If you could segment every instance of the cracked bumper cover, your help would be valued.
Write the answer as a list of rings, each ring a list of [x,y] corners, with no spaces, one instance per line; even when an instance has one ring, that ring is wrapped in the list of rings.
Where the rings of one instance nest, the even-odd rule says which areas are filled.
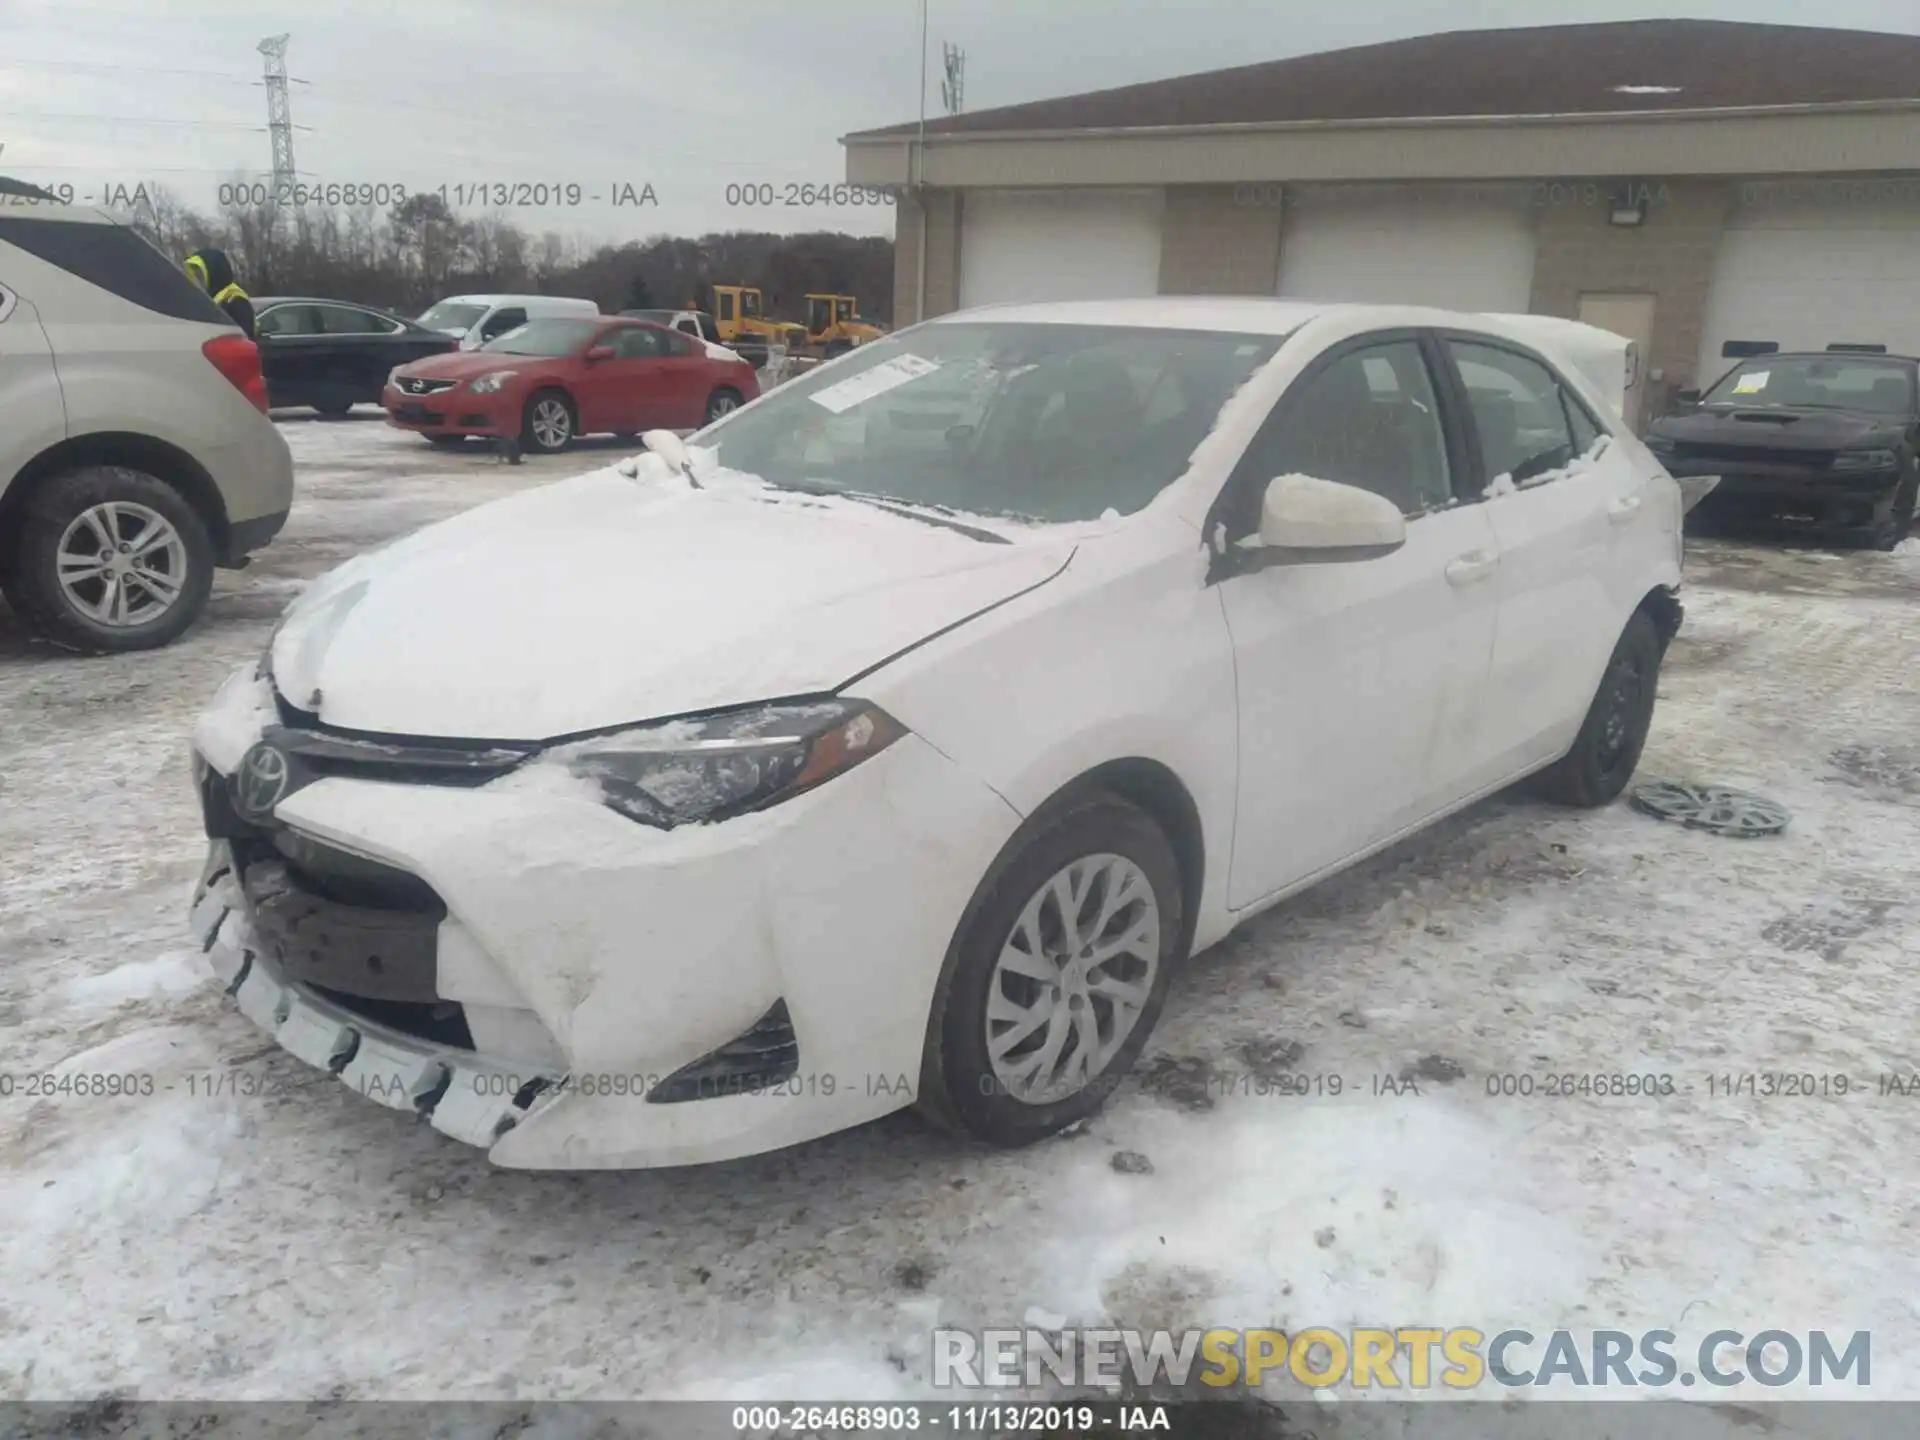
[[[282,800],[275,817],[298,834],[421,877],[444,902],[437,987],[472,1016],[513,1015],[516,1045],[494,1045],[476,1022],[473,1050],[431,1041],[356,1014],[279,968],[216,841],[193,910],[194,931],[242,1011],[286,1049],[380,1103],[416,1114],[510,1168],[635,1168],[709,1162],[767,1151],[875,1119],[911,1101],[938,970],[975,884],[1020,818],[999,796],[912,735],[854,771],[772,810],[723,823],[659,832],[616,815],[576,786],[551,792],[493,785],[464,789],[329,776]],[[799,1074],[772,1093],[724,1094],[672,1104],[648,1103],[646,1088],[745,1033],[777,1001],[785,1001],[797,1042]],[[259,686],[236,674],[195,731],[195,752],[216,771],[229,775],[271,710]]]

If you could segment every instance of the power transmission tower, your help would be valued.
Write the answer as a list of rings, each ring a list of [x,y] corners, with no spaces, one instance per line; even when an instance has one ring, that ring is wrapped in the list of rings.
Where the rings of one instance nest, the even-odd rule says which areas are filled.
[[[948,114],[958,114],[963,109],[965,52],[950,42],[943,42],[944,75],[941,90],[943,104]]]
[[[265,86],[268,104],[269,129],[272,146],[273,192],[276,197],[292,189],[296,178],[285,54],[290,35],[282,34],[261,40],[257,48],[265,58]]]

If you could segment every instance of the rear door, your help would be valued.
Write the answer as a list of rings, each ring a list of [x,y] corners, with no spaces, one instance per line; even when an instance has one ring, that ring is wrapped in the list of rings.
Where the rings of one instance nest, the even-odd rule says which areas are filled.
[[[327,400],[329,360],[319,306],[307,303],[289,303],[271,306],[256,316],[256,335],[271,403],[276,406],[296,406],[323,403]]]
[[[394,366],[414,357],[399,342],[405,327],[389,317],[354,306],[331,304],[320,306],[324,342],[328,348],[328,379],[342,403],[377,402],[387,375]]]
[[[1459,503],[1464,461],[1461,427],[1442,408],[1435,347],[1412,330],[1361,336],[1333,347],[1290,386],[1244,453],[1207,524],[1223,526],[1228,545],[1256,532],[1264,489],[1279,475],[1302,474],[1366,489],[1393,500],[1407,517],[1407,543],[1387,556],[1330,563],[1279,565],[1228,575],[1218,583],[1236,660],[1240,782],[1228,899],[1236,910],[1311,878],[1428,817],[1471,791],[1495,626],[1497,549],[1485,506]]]
[[[1448,331],[1443,341],[1451,384],[1472,423],[1472,486],[1482,494],[1499,548],[1499,613],[1489,680],[1484,761],[1496,777],[1550,762],[1571,745],[1632,605],[1621,606],[1659,511],[1642,491],[1649,479],[1612,438],[1608,427],[1541,356],[1503,339]]]

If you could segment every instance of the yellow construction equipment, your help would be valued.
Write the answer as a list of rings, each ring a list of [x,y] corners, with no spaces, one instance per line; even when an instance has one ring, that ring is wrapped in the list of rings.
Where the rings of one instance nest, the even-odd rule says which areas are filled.
[[[829,359],[856,346],[881,337],[886,333],[883,328],[858,316],[858,301],[855,296],[824,293],[808,293],[807,297],[806,344],[808,351]]]
[[[713,293],[711,310],[721,342],[727,344],[743,339],[768,344],[783,344],[793,351],[806,343],[806,329],[796,323],[773,320],[765,317],[761,290],[757,287],[715,284],[709,287]]]

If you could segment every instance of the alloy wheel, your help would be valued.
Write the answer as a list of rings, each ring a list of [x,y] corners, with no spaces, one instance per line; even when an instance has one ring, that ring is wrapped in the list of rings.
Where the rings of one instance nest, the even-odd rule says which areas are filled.
[[[565,446],[571,435],[572,417],[565,402],[556,397],[550,396],[541,399],[534,405],[529,426],[537,443],[543,450],[559,450]]]
[[[95,623],[116,629],[138,628],[159,619],[179,601],[187,582],[188,556],[186,544],[171,522],[150,507],[130,501],[107,501],[83,509],[63,531],[56,552],[57,580],[69,606]]]
[[[1078,858],[1055,873],[1027,900],[1002,947],[989,983],[986,1013],[987,1051],[996,1080],[1012,1098],[1033,1105],[1050,1104],[1082,1091],[1106,1070],[1134,1030],[1154,989],[1161,950],[1161,917],[1153,886],[1142,869],[1125,856],[1107,853]]]

